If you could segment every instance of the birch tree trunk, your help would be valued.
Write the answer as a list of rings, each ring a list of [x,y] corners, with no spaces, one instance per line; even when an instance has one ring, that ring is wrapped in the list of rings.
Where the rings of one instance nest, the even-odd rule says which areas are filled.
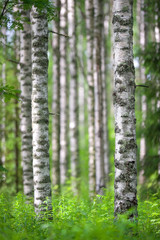
[[[135,71],[133,63],[133,1],[114,0],[113,5],[113,23],[114,51],[114,82],[115,86],[114,95],[115,119],[115,182],[114,186],[115,192],[115,207],[114,211],[116,215],[120,213],[126,212],[128,209],[133,208],[133,213],[129,215],[129,218],[133,218],[137,213],[137,184],[136,153],[137,149],[136,140],[135,121],[136,123],[135,114]]]
[[[140,46],[143,52],[145,50],[146,40],[146,33],[145,18],[144,5],[144,0],[138,0],[137,5],[138,3],[139,17],[139,29],[140,37],[139,42],[140,40]],[[139,182],[142,186],[143,185],[145,180],[144,175],[144,160],[146,153],[146,140],[144,136],[144,134],[142,134],[140,141],[140,156],[141,170],[139,174]],[[147,109],[147,103],[146,96],[144,95],[142,95],[141,100],[142,122],[142,130],[145,126],[146,115]],[[146,79],[145,72],[145,68],[143,67],[143,63],[144,62],[140,61],[140,77],[142,84],[145,84]]]
[[[102,95],[103,113],[102,111],[103,119],[103,145],[104,163],[104,169],[105,185],[109,183],[109,173],[110,169],[109,156],[109,148],[108,129],[108,117],[107,90],[106,82],[107,72],[106,52],[106,45],[107,35],[108,31],[105,32],[105,26],[107,29],[108,21],[107,23],[103,20],[109,21],[108,17],[106,20],[104,14],[105,14],[104,9],[107,10],[106,15],[109,15],[109,7],[104,5],[108,5],[108,3],[104,3],[104,0],[103,1],[100,5],[101,9],[101,13],[103,13],[103,15],[101,18],[101,26],[102,24],[101,31],[101,68],[102,86]],[[104,8],[106,7],[107,9]]]
[[[43,10],[40,14],[34,6],[32,7],[31,16],[32,42],[32,132],[33,156],[33,168],[34,190],[34,198],[35,212],[38,214],[45,210],[44,206],[44,202],[48,197],[48,207],[51,211],[51,185],[50,180],[49,157],[49,148],[48,125],[48,118],[49,114],[48,109],[48,91],[47,87],[48,79],[48,58],[47,54],[48,48],[48,25],[46,13],[46,10]]]
[[[156,13],[155,18],[155,28],[154,26],[155,39],[156,43],[160,43],[160,25],[158,13],[158,7],[156,3],[155,5],[155,9]],[[157,81],[157,86],[156,101],[156,111],[158,112],[160,109],[160,83],[157,78],[156,83]],[[159,160],[158,163],[158,183],[160,186],[160,140],[159,138],[158,153]],[[159,124],[160,123],[160,119],[158,119]],[[158,53],[158,48],[157,51]]]
[[[59,163],[60,151],[60,44],[60,39],[59,34],[54,34],[53,37],[52,45],[53,49],[53,92],[52,107],[52,111],[54,114],[52,124],[52,158],[53,162],[52,169],[52,178],[53,186],[56,186],[55,191],[55,192],[59,192],[60,188],[60,161]],[[59,33],[59,19],[58,21],[54,21],[53,27],[53,31]],[[59,17],[60,9],[60,0],[55,0],[55,5],[57,8],[58,17]]]
[[[32,89],[31,70],[31,27],[29,23],[27,22],[30,22],[30,12],[25,10],[22,10],[20,15],[28,21],[23,23],[23,30],[21,30],[20,35],[20,76],[21,98],[21,133],[22,143],[21,152],[22,158],[23,178],[23,182],[24,194],[29,197],[33,195],[33,179],[32,156],[32,139],[31,106],[31,93]]]
[[[16,193],[20,192],[19,191],[19,173],[20,155],[20,150],[19,146],[20,136],[20,116],[19,105],[19,101],[16,99],[15,98],[14,105],[15,103],[14,116],[14,131],[15,141],[14,145],[15,163],[15,181]],[[16,59],[18,63],[16,68],[15,69],[15,75],[18,81],[17,80],[16,87],[17,89],[21,87],[19,87],[20,79],[20,63],[19,65],[20,59],[20,32],[21,31],[17,30],[15,32],[15,51]],[[19,10],[15,7],[14,11],[18,11]]]
[[[6,113],[5,109],[6,105],[4,100],[2,100],[2,108],[1,112],[2,116],[1,133],[1,162],[3,167],[5,167],[6,158],[5,154],[6,150],[6,145],[5,128],[6,116],[5,111]],[[5,86],[6,84],[6,64],[7,63],[3,62],[2,67],[2,71],[1,75],[2,79],[2,85]],[[4,47],[3,52],[4,57],[5,57],[6,51],[6,46],[5,48],[6,40],[6,29],[4,28],[2,28],[3,40],[2,42],[4,43]],[[5,180],[6,176],[4,172],[3,171],[2,178],[2,184]]]
[[[103,117],[102,113],[103,109],[102,94],[102,85],[101,64],[101,17],[102,19],[101,7],[102,1],[101,4],[98,0],[94,0],[94,52],[94,88],[95,106],[95,110],[94,108],[95,114],[94,113],[95,121],[95,151],[96,171],[96,192],[99,194],[103,194],[103,188],[105,187],[104,170],[104,165],[103,144]]]
[[[67,38],[63,36],[60,36],[60,181],[62,185],[66,185],[67,175],[67,122],[68,118],[67,115],[67,111],[68,103],[67,105],[68,100],[67,93]],[[61,0],[60,19],[60,34],[67,35],[67,0]]]
[[[20,136],[20,120],[19,107],[19,103],[17,99],[15,99],[15,103],[14,122],[15,126],[14,131],[15,140],[14,144],[15,156],[15,179],[16,193],[20,192],[19,191],[19,170],[20,154],[19,144]]]
[[[94,19],[94,15],[93,0],[87,0],[85,1],[86,21],[87,43],[87,57],[88,55],[87,64],[87,72],[88,92],[88,124],[89,144],[89,192],[92,198],[95,193],[96,189],[95,174],[95,135],[94,128],[95,130],[94,119],[94,87],[93,68],[93,37]]]
[[[75,0],[71,0],[69,1],[68,2],[68,35],[70,36],[69,43],[69,58],[70,62],[69,63],[70,80],[70,84],[69,105],[69,112],[70,116],[69,120],[70,138],[70,152],[71,166],[72,188],[74,194],[78,194],[79,186],[78,182],[79,172],[79,168],[78,145],[78,86],[77,65],[77,46],[76,25],[76,2]]]

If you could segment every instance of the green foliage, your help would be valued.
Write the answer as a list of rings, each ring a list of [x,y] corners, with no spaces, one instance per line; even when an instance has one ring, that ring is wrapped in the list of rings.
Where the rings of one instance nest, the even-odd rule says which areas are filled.
[[[23,29],[23,22],[28,20],[26,19],[22,19],[21,12],[23,10],[30,10],[34,4],[35,8],[36,6],[38,10],[41,14],[44,10],[44,8],[47,12],[47,16],[48,20],[49,21],[53,20],[56,16],[56,9],[53,4],[52,1],[46,0],[40,0],[42,1],[36,0],[20,0],[22,1],[16,0],[12,1],[2,0],[4,1],[0,2],[0,26],[4,26],[10,29]]]
[[[144,201],[139,201],[139,213],[138,222],[133,222],[128,220],[126,215],[120,216],[117,221],[114,220],[113,211],[114,213],[113,198],[113,193],[111,191],[106,193],[106,196],[97,196],[93,201],[81,199],[71,196],[70,194],[64,195],[58,198],[54,196],[53,203],[53,220],[39,219],[36,218],[32,204],[27,204],[25,198],[20,194],[19,194],[11,199],[9,195],[0,194],[0,239],[5,240],[11,239],[15,240],[23,239],[28,240],[32,239],[61,240],[72,240],[70,239],[80,240],[84,239],[91,240],[113,240],[117,239],[122,240],[133,240],[158,240],[160,236],[160,201],[158,195],[154,195],[150,198]]]
[[[13,86],[6,85],[4,86],[0,86],[0,99],[4,99],[5,102],[7,102],[11,100],[12,98],[17,99],[19,99],[19,95],[21,91],[14,88]]]

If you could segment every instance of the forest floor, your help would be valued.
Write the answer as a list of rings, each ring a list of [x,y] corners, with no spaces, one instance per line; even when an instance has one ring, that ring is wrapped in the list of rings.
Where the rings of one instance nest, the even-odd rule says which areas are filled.
[[[36,218],[34,211],[33,204],[26,204],[25,198],[21,193],[13,197],[6,193],[0,194],[0,240],[73,240],[118,240],[138,239],[145,240],[156,240],[160,239],[160,199],[158,194],[153,195],[144,201],[138,200],[138,222],[132,222],[128,220],[126,215],[121,216],[116,222],[114,219],[114,196],[113,192],[111,192],[102,197],[98,196],[92,201],[75,197],[68,193],[59,197],[53,197],[53,220],[47,220],[47,217],[42,220]]]

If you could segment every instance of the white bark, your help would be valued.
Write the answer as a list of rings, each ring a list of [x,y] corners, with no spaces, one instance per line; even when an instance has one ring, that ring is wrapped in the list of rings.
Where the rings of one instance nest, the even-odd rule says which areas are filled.
[[[60,189],[60,165],[59,161],[60,153],[59,154],[60,148],[60,99],[60,76],[59,78],[60,72],[60,48],[59,44],[60,42],[60,38],[58,34],[53,34],[52,46],[53,48],[53,91],[52,108],[52,112],[54,113],[53,117],[52,126],[52,158],[53,162],[52,169],[52,180],[53,186],[56,186],[56,190],[55,192]],[[53,26],[53,31],[59,33],[59,21],[54,21]],[[59,17],[60,9],[60,0],[55,0],[55,5],[58,9],[57,8],[58,13],[58,17]]]
[[[86,21],[87,41],[87,57],[88,55],[87,64],[87,72],[88,92],[88,124],[89,144],[89,192],[91,197],[93,196],[96,190],[95,175],[95,138],[94,127],[95,129],[94,120],[94,87],[93,68],[93,36],[94,20],[93,1],[94,0],[86,0],[85,2],[86,16]]]
[[[67,175],[67,119],[68,121],[67,112],[68,103],[67,105],[68,98],[67,95],[67,54],[66,56],[67,48],[67,38],[63,36],[60,36],[60,181],[62,185],[66,185]],[[67,0],[61,0],[60,19],[60,34],[67,35]]]
[[[29,197],[33,195],[33,178],[32,157],[32,132],[31,111],[31,93],[32,89],[31,70],[31,28],[30,24],[26,22],[24,22],[23,25],[23,30],[21,30],[20,35],[20,76],[21,98],[21,133],[22,143],[21,152],[22,158],[23,178],[23,182],[24,194]],[[30,20],[30,12],[28,11],[22,10],[21,13],[22,18],[26,18],[29,23]]]
[[[103,144],[103,112],[102,91],[102,85],[101,64],[101,21],[102,15],[101,8],[101,4],[98,0],[94,0],[94,49],[94,53],[93,58],[94,56],[94,89],[95,107],[94,111],[95,111],[94,115],[95,119],[95,151],[96,171],[96,192],[99,194],[103,194],[103,189],[105,186],[104,165]]]
[[[72,184],[72,189],[74,193],[74,194],[78,194],[79,186],[78,182],[79,172],[79,167],[78,144],[78,86],[77,65],[77,46],[76,25],[76,2],[75,0],[72,0],[68,1],[68,35],[70,36],[69,41],[69,58],[70,62],[69,62],[70,84],[69,105],[69,119],[70,141],[71,170]]]
[[[50,181],[49,158],[49,149],[48,126],[48,115],[49,117],[48,108],[48,91],[47,87],[48,79],[48,55],[47,57],[48,49],[48,25],[47,18],[45,9],[41,14],[37,12],[37,10],[33,5],[31,15],[32,39],[32,130],[33,138],[32,142],[33,146],[33,168],[34,190],[34,200],[35,210],[37,214],[42,211],[46,211],[43,205],[47,197],[49,202],[48,208],[51,209],[51,203],[50,205],[51,197],[51,185]]]
[[[140,42],[140,46],[143,52],[145,50],[146,40],[146,34],[145,17],[145,13],[143,9],[144,7],[144,0],[138,0],[137,5],[138,3],[139,17],[139,24]],[[139,174],[139,182],[140,184],[144,184],[145,179],[144,176],[144,160],[146,153],[146,140],[143,134],[142,135],[140,141],[140,156],[141,170]],[[142,120],[142,130],[145,126],[146,115],[147,107],[146,96],[144,95],[142,95],[141,102]],[[143,63],[144,62],[140,61],[140,77],[142,84],[145,84],[146,79],[145,72],[145,68],[143,67]]]
[[[101,19],[101,26],[102,24],[101,32],[102,36],[101,34],[101,68],[102,86],[102,93],[103,111],[102,113],[103,117],[103,145],[104,163],[104,169],[105,181],[105,185],[109,183],[109,173],[110,169],[109,156],[109,148],[108,129],[108,111],[107,92],[106,80],[107,74],[106,76],[107,72],[106,51],[106,42],[108,33],[109,17],[108,19],[109,12],[109,8],[108,3],[104,4],[105,3],[101,4],[101,12],[103,13],[103,17]],[[107,7],[106,12],[104,12],[104,8]],[[107,17],[105,20],[104,15],[105,13]]]
[[[131,218],[137,214],[137,182],[136,155],[137,147],[136,143],[135,118],[135,71],[133,63],[133,8],[133,1],[127,0],[114,0],[113,5],[113,27],[114,35],[113,33],[114,41],[114,80],[115,86],[114,95],[115,117],[115,183],[114,187],[115,191],[115,215],[122,213],[126,211],[131,208],[133,208],[133,213],[129,217]]]
[[[4,168],[5,166],[6,158],[5,154],[6,150],[6,144],[5,129],[6,125],[5,127],[6,118],[5,114],[6,110],[5,112],[6,105],[4,99],[2,99],[2,108],[1,112],[2,116],[1,133],[1,163]],[[7,63],[3,62],[2,67],[2,71],[1,75],[2,79],[2,85],[5,86],[6,84],[6,64]],[[2,32],[3,36],[2,35],[3,40],[2,41],[5,47],[6,41],[6,29],[4,28],[2,28]],[[6,176],[4,172],[2,175],[2,184],[3,182],[4,181],[5,181]],[[4,58],[6,53],[6,49],[4,46],[3,52]]]

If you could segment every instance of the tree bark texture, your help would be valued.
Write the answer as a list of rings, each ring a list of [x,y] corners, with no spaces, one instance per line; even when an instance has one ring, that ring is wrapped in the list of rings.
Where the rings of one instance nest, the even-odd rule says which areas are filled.
[[[30,12],[25,10],[22,10],[21,14],[22,18],[26,18],[28,22],[24,22],[23,25],[23,30],[21,30],[20,35],[20,76],[21,98],[21,133],[22,145],[21,150],[22,160],[23,178],[23,182],[24,194],[29,197],[33,195],[33,179],[32,156],[32,132],[31,109],[31,94],[32,90],[31,67],[31,27],[29,23],[30,19]]]
[[[115,118],[115,181],[114,185],[115,193],[115,210],[114,208],[115,215],[125,212],[132,207],[135,211],[133,209],[133,214],[130,214],[130,219],[137,214],[137,180],[136,157],[137,146],[136,143],[136,136],[135,125],[136,121],[135,116],[135,71],[133,63],[133,1],[129,0],[114,0],[113,5],[113,32],[114,44],[113,48],[114,52],[114,79],[115,89],[113,94],[114,96]]]
[[[60,190],[60,164],[59,160],[60,154],[60,76],[59,78],[60,72],[60,39],[59,34],[55,34],[54,33],[52,42],[53,52],[53,91],[52,108],[52,112],[54,113],[53,117],[52,126],[52,173],[52,180],[53,186],[56,186],[55,191],[56,192]],[[53,27],[53,31],[59,33],[59,20],[58,21],[54,21]],[[60,0],[56,0],[55,3],[56,8],[57,6],[57,11],[58,17],[59,19],[60,10]]]
[[[86,23],[87,43],[87,57],[88,55],[87,64],[87,72],[88,92],[88,125],[89,145],[89,191],[91,198],[95,193],[96,189],[95,170],[95,135],[94,128],[95,130],[94,117],[94,88],[93,67],[93,41],[94,15],[93,0],[86,0],[85,3],[86,19]]]
[[[37,214],[40,212],[45,211],[44,205],[44,201],[48,198],[48,208],[51,209],[51,203],[50,205],[51,197],[51,184],[50,180],[49,157],[49,148],[48,125],[48,118],[49,114],[48,109],[48,91],[47,87],[48,79],[48,55],[47,57],[48,49],[48,24],[47,20],[46,11],[39,13],[33,5],[31,15],[32,39],[32,130],[33,160],[33,168],[34,190],[34,200],[35,210]]]
[[[78,182],[79,172],[79,167],[78,144],[78,81],[77,70],[78,72],[77,65],[77,45],[76,24],[76,2],[75,0],[71,0],[69,1],[68,2],[68,35],[70,36],[69,41],[69,62],[70,84],[69,105],[69,120],[70,142],[70,151],[71,169],[72,185],[72,189],[74,194],[78,194],[79,186]]]
[[[63,36],[60,36],[60,181],[62,185],[65,185],[67,180],[67,131],[68,129],[67,124],[68,118],[67,111],[68,105],[67,82],[67,38]],[[61,0],[60,19],[60,34],[67,35],[67,0]]]
[[[95,110],[94,118],[95,116],[95,152],[96,172],[96,192],[99,194],[103,194],[103,188],[105,187],[104,170],[104,165],[103,144],[103,112],[102,91],[102,85],[101,64],[101,18],[102,20],[101,4],[103,3],[97,0],[94,0],[94,51],[94,55],[93,53],[94,59],[94,89],[95,107],[94,112]]]

